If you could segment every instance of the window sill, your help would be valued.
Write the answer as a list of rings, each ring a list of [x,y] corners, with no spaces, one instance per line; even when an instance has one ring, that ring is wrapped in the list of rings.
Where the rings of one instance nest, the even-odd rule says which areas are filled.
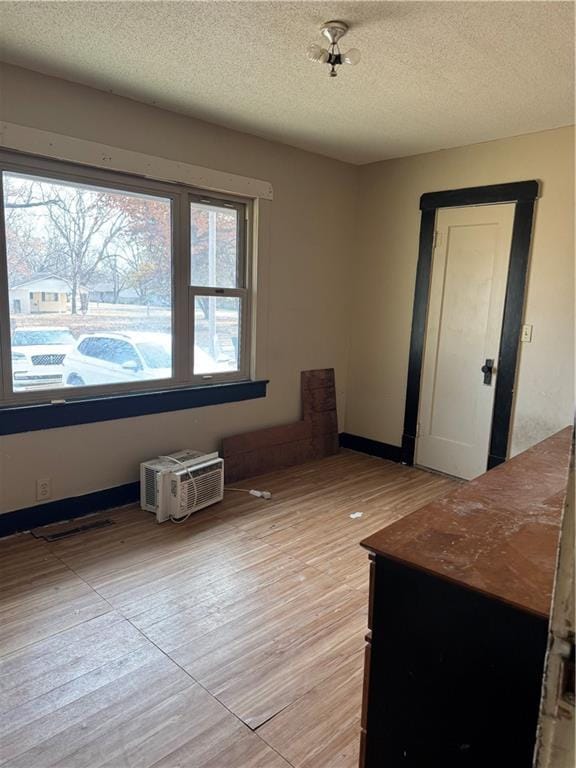
[[[5,435],[120,419],[247,400],[266,397],[268,380],[258,380],[137,393],[100,397],[81,400],[73,400],[63,403],[0,407],[0,435]]]

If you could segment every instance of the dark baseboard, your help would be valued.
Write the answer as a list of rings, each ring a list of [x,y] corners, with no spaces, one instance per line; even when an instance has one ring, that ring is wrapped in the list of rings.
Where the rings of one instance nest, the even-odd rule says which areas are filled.
[[[415,448],[416,444],[416,438],[408,434],[404,433],[402,438],[401,459],[402,463],[412,467],[414,463]]]
[[[396,462],[400,462],[402,450],[401,447],[354,435],[347,433],[340,433],[340,446],[346,448]]]
[[[505,463],[506,459],[500,456],[489,454],[488,458],[487,467],[487,471],[503,463]]]
[[[0,515],[0,538],[16,533],[29,530],[40,526],[84,516],[96,512],[132,503],[138,500],[140,486],[139,481],[79,496],[68,498],[13,511]]]

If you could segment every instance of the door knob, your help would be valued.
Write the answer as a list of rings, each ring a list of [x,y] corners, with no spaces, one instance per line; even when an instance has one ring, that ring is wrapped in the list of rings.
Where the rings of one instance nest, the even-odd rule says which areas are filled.
[[[484,378],[483,383],[486,385],[491,385],[494,366],[494,359],[489,359],[487,358],[484,365],[481,368],[482,373],[484,374]]]

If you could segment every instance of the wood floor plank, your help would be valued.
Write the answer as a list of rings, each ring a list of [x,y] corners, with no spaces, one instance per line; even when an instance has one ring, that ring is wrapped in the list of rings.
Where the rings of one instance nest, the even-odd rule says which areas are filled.
[[[161,690],[167,690],[169,694],[190,685],[190,679],[177,667],[171,664],[159,650],[147,643],[143,648],[115,659],[96,669],[92,669],[51,690],[12,709],[3,716],[2,731],[9,731],[2,739],[0,750],[0,759],[13,759],[27,752],[29,760],[36,762],[35,755],[61,754],[64,749],[73,749],[76,731],[81,734],[89,727],[90,734],[113,717],[115,710],[122,711],[134,705],[134,698],[142,708],[149,702],[150,691],[154,687],[154,697]]]
[[[279,590],[283,587],[293,591],[293,585],[278,582],[268,605],[261,595],[234,607],[230,620],[186,644],[170,652],[171,656],[227,707],[251,727],[256,728],[326,677],[362,646],[366,622],[366,601],[363,595],[336,584],[323,575],[305,570],[301,574],[310,582],[307,589],[301,581],[292,600]]]
[[[110,535],[111,527],[48,545],[54,553],[84,579],[95,586],[103,586],[152,567],[168,558],[176,558],[181,555],[196,553],[200,556],[203,549],[209,548],[216,538],[225,547],[227,543],[237,541],[240,533],[227,522],[212,518],[207,519],[203,510],[191,519],[187,525],[178,527],[167,523],[158,526],[153,516],[141,510],[127,510],[128,521],[117,524]]]
[[[214,669],[206,681],[206,687],[233,712],[252,728],[257,728],[280,712],[329,676],[359,650],[362,644],[362,633],[366,622],[365,611],[346,614],[328,626],[321,622],[311,631],[294,643],[285,646],[274,643],[269,643],[248,655],[243,666],[233,672],[238,677],[223,679]],[[190,670],[201,679],[205,675],[193,664]]]
[[[138,630],[116,613],[108,613],[101,616],[22,648],[0,659],[0,713],[4,713],[15,707],[47,692],[107,663],[145,646],[148,642]]]
[[[45,543],[27,535],[0,540],[0,561],[2,565],[2,579],[0,585],[0,657],[13,651],[110,611],[112,606],[108,603],[51,553]]]
[[[178,632],[179,624],[189,628],[194,625],[196,617],[203,616],[206,609],[216,612],[222,611],[228,603],[236,601],[268,586],[290,574],[300,574],[302,567],[301,561],[286,555],[271,547],[265,545],[245,552],[234,570],[224,569],[219,572],[199,569],[195,574],[187,574],[186,579],[180,579],[163,590],[139,602],[137,612],[130,616],[130,621],[136,626],[146,631],[148,627],[164,625]]]
[[[154,764],[153,768],[290,768],[290,764],[272,749],[256,734],[227,712],[213,697],[198,686],[192,690],[193,697],[191,725],[186,742]]]
[[[238,484],[239,487],[250,488],[256,486],[270,491],[273,498],[269,501],[255,500],[245,494],[228,494],[222,503],[213,508],[220,518],[231,520],[237,526],[255,536],[264,534],[268,531],[299,524],[301,519],[306,519],[315,508],[317,502],[333,491],[340,499],[350,494],[355,499],[359,493],[359,485],[365,481],[370,488],[372,478],[382,479],[382,474],[390,471],[396,465],[347,452],[334,457],[258,478]],[[262,515],[263,505],[267,514]]]
[[[1,744],[0,758],[5,766],[12,768],[47,768],[51,766],[65,768],[116,768],[123,766],[146,768],[153,766],[193,766],[197,768],[220,767],[289,768],[285,761],[159,651],[153,649],[126,656],[122,676],[113,676],[114,670],[106,667],[107,678],[94,688],[94,673],[89,674],[83,695],[59,706],[58,698],[67,700],[60,688],[52,692],[52,711],[33,723],[34,728],[22,727]]]
[[[252,579],[244,583],[239,577],[243,574],[235,574],[223,584],[220,579],[211,590],[205,591],[189,606],[158,621],[148,623],[149,612],[132,620],[158,647],[167,652],[186,646],[197,655],[209,651],[216,640],[231,642],[233,635],[245,637],[253,627],[261,627],[265,621],[271,633],[275,614],[283,625],[286,619],[287,604],[292,601],[305,599],[313,592],[335,586],[314,569],[302,569],[302,564],[298,564],[298,568],[276,569],[259,579],[254,579],[254,572],[250,568]],[[274,553],[270,555],[272,568],[276,560],[282,562],[283,556]]]
[[[258,729],[257,733],[278,752],[286,757],[294,768],[356,768],[358,762],[364,654],[360,652],[354,655],[330,677],[307,693]]]
[[[280,550],[322,570],[336,578],[343,579],[356,588],[366,588],[367,570],[361,563],[365,563],[365,553],[353,544],[373,532],[382,528],[456,486],[456,482],[449,479],[394,465],[394,477],[387,475],[383,482],[374,477],[369,485],[364,477],[361,495],[357,496],[353,493],[341,495],[332,491],[321,498],[314,498],[313,511],[295,525],[286,525],[275,530],[259,530],[262,540]],[[351,518],[350,514],[362,513],[361,518]]]

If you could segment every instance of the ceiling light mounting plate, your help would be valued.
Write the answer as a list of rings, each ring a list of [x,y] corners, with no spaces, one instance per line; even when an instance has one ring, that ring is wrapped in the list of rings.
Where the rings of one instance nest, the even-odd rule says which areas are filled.
[[[332,44],[337,44],[340,39],[346,34],[349,28],[346,23],[338,20],[332,20],[324,23],[321,27],[321,34]]]

